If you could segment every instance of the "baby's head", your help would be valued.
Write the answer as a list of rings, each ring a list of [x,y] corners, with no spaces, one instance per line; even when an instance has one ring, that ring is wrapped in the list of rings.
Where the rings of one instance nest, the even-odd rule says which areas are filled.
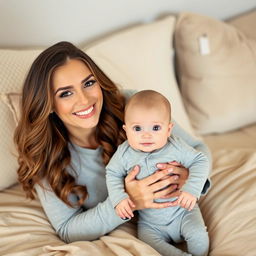
[[[151,152],[157,149],[161,148],[166,144],[167,140],[171,133],[172,128],[171,117],[171,107],[169,101],[161,94],[155,91],[151,90],[145,90],[137,93],[132,96],[128,102],[125,108],[125,115],[124,119],[125,123],[123,127],[125,129],[127,137],[129,144],[132,148],[146,152]]]

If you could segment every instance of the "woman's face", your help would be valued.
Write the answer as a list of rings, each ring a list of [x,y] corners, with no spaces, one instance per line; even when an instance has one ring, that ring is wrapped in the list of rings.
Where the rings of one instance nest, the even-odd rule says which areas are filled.
[[[85,63],[79,60],[71,59],[64,65],[59,67],[54,71],[52,79],[54,96],[54,111],[63,122],[70,134],[75,136],[85,132],[94,130],[98,123],[103,103],[103,97],[101,87],[92,73]]]

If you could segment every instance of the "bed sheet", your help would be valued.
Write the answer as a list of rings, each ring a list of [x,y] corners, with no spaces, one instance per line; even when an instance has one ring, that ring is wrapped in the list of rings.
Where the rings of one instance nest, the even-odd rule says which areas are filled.
[[[212,187],[208,194],[200,199],[200,205],[208,230],[211,243],[209,256],[255,256],[256,250],[255,240],[256,234],[256,206],[255,202],[256,194],[255,182],[256,164],[256,124],[236,131],[224,134],[203,136],[212,151],[213,161],[213,170],[211,174],[212,183]],[[107,235],[102,237],[98,240],[90,242],[86,241],[80,241],[67,244],[60,240],[49,223],[38,200],[30,200],[26,199],[20,185],[16,185],[0,193],[0,255],[17,256],[74,256],[89,255],[110,256],[119,255],[126,256],[159,255],[156,251],[136,238],[136,226],[131,223],[126,223]]]

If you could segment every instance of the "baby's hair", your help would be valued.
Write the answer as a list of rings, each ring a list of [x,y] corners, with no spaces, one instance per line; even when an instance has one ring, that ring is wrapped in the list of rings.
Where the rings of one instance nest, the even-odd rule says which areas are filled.
[[[143,90],[136,93],[130,98],[125,107],[125,111],[124,113],[126,117],[126,112],[128,111],[131,106],[142,107],[148,108],[149,109],[157,107],[159,107],[161,103],[166,109],[167,113],[169,113],[170,120],[171,118],[171,105],[167,98],[160,93],[156,91],[152,90]]]

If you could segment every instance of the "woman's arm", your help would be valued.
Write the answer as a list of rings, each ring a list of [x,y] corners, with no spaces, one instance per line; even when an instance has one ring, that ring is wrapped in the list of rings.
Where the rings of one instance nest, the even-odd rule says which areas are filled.
[[[36,190],[44,210],[47,216],[55,230],[62,240],[66,242],[78,241],[79,240],[84,240],[88,241],[97,239],[101,236],[111,231],[121,224],[126,222],[117,216],[111,203],[108,197],[104,202],[98,203],[98,205],[90,209],[86,210],[81,207],[79,208],[72,208],[68,206],[56,196],[53,192],[48,189],[44,189],[40,186],[36,185]],[[77,201],[76,200],[75,195],[69,199],[73,202]]]

